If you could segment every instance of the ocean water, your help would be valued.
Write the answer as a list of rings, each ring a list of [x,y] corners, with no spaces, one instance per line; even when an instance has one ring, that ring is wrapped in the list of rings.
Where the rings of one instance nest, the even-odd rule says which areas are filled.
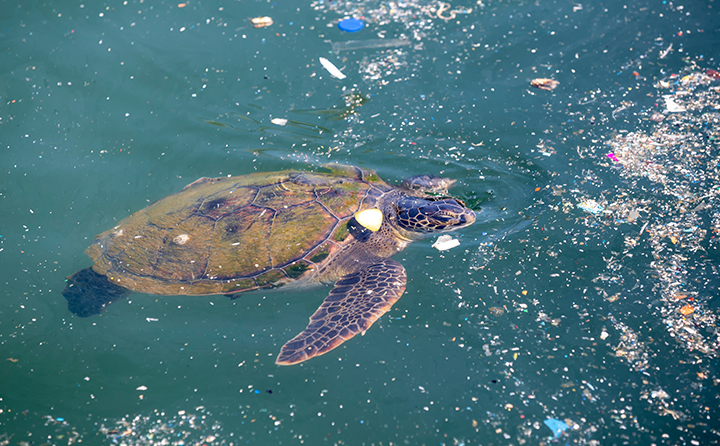
[[[666,445],[719,443],[718,319],[720,210],[720,4],[715,1],[568,2],[560,1],[349,2],[189,1],[185,3],[147,0],[65,1],[0,1],[0,444],[170,444],[521,445],[525,444]],[[430,173],[458,180],[452,192],[478,207],[478,223],[455,234],[461,246],[441,252],[431,247],[433,239],[416,242],[396,257],[409,272],[406,295],[367,332],[325,355],[297,366],[280,367],[273,364],[280,347],[302,329],[328,289],[248,292],[240,298],[133,295],[91,319],[71,315],[61,294],[66,276],[92,264],[83,252],[93,238],[126,216],[200,178],[287,169],[318,170],[329,161],[363,166],[395,185],[411,174]],[[362,18],[366,27],[355,33],[341,32],[337,22],[347,17]],[[323,67],[318,58],[325,57],[347,77],[339,80]],[[557,80],[555,89],[533,88],[532,79]],[[273,24],[255,29],[250,19],[270,16]]]

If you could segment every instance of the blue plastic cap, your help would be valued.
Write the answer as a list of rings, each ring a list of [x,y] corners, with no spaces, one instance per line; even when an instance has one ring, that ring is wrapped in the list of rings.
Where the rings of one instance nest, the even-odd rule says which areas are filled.
[[[355,32],[361,30],[364,26],[364,21],[357,19],[345,19],[338,22],[338,26],[340,30],[348,32]]]

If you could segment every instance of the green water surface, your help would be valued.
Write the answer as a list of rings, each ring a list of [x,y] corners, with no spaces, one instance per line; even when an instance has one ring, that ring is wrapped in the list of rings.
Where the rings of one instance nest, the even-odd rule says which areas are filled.
[[[605,156],[602,145],[614,135],[653,124],[632,114],[663,105],[652,84],[692,65],[718,69],[720,37],[717,2],[613,1],[581,5],[570,1],[491,1],[440,3],[350,2],[190,1],[186,3],[145,0],[23,2],[0,0],[0,423],[0,444],[177,444],[495,445],[541,444],[718,444],[717,326],[696,323],[711,349],[703,353],[669,335],[651,248],[641,240],[633,257],[623,256],[626,236],[636,237],[644,223],[664,224],[657,186],[651,182],[631,184]],[[431,248],[432,240],[417,242],[395,257],[408,269],[406,295],[367,332],[325,355],[298,366],[280,367],[273,363],[281,346],[303,329],[328,289],[247,293],[235,301],[224,297],[164,297],[134,294],[91,319],[71,315],[62,294],[65,277],[92,264],[83,252],[94,236],[128,215],[200,178],[289,169],[318,170],[327,161],[371,168],[393,185],[412,174],[429,173],[458,179],[452,192],[481,209],[477,223],[455,235],[462,245],[444,253]],[[704,252],[683,253],[705,316],[717,313],[717,246],[707,244]],[[636,221],[613,223],[566,204],[590,199],[605,203],[630,194],[644,210]],[[350,44],[333,53],[333,42],[410,38],[412,44],[393,47]],[[367,27],[353,35],[338,30],[337,21],[347,17],[363,18]],[[553,92],[529,87],[533,78],[553,78],[561,83]],[[556,441],[544,420],[564,420],[569,427]],[[318,61],[326,57],[348,77],[336,80]],[[251,17],[271,16],[273,25],[254,29]],[[710,231],[711,209],[698,225]],[[672,43],[668,57],[658,55]]]

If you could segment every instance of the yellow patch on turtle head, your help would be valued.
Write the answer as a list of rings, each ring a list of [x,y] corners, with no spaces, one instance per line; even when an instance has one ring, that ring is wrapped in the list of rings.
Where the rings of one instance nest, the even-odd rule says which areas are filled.
[[[383,216],[382,212],[378,209],[368,209],[361,211],[357,212],[354,216],[357,222],[364,227],[374,232],[378,231],[382,224],[383,220]]]

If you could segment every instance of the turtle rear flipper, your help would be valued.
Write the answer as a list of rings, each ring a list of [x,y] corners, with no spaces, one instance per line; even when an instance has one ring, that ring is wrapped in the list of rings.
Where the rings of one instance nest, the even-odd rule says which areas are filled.
[[[126,297],[131,294],[130,290],[119,286],[109,281],[107,277],[99,274],[91,268],[87,268],[77,272],[68,278],[66,287],[62,293],[68,302],[68,309],[73,313],[81,317],[87,317],[101,313],[104,307],[116,300]]]
[[[329,295],[315,313],[311,316],[309,324],[305,330],[284,345],[276,361],[280,365],[292,365],[328,352],[359,333],[363,333],[402,296],[406,285],[406,271],[399,262],[389,259],[378,259],[377,263],[371,264],[357,272],[346,275],[336,282]]]

